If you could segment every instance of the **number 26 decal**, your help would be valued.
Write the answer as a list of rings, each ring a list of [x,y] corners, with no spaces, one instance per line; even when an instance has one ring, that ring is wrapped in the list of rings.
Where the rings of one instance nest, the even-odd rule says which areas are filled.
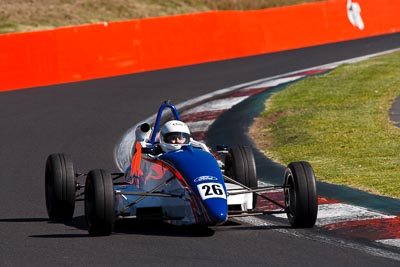
[[[202,198],[202,199],[215,198],[222,198],[226,199],[226,197],[224,189],[222,185],[218,183],[204,183],[197,185],[199,191]]]

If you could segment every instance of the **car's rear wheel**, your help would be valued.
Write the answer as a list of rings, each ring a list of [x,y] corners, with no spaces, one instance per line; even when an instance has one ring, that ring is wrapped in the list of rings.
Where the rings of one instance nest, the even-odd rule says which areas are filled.
[[[74,168],[71,158],[67,155],[63,154],[52,154],[47,157],[45,172],[45,188],[46,206],[48,215],[51,220],[66,220],[72,218],[74,213],[75,205],[76,184]]]
[[[229,152],[226,156],[225,161],[225,174],[241,184],[247,187],[252,188],[256,188],[258,185],[255,161],[253,152],[251,148],[246,146],[239,146],[230,148]],[[257,195],[253,192],[253,207],[257,206],[256,205]]]
[[[287,211],[288,220],[292,227],[297,228],[310,228],[314,226],[317,218],[318,208],[317,192],[314,172],[311,166],[308,162],[294,162],[289,164],[285,172],[284,179],[284,183],[285,203]]]
[[[111,174],[105,170],[93,170],[88,173],[85,184],[85,216],[88,228],[89,235],[100,236],[110,235],[113,230],[115,221],[114,202],[114,192]]]

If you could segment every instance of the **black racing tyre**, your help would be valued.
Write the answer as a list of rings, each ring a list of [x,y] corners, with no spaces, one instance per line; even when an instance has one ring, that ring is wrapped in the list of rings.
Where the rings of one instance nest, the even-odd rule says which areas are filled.
[[[107,170],[93,170],[88,173],[85,184],[85,216],[88,228],[89,234],[95,236],[103,236],[110,235],[113,230],[115,221],[114,202],[114,194],[113,183],[111,175]]]
[[[75,205],[76,184],[74,168],[71,158],[67,155],[63,154],[52,154],[47,157],[45,172],[45,193],[47,213],[50,219],[57,221],[71,219],[73,216]]]
[[[231,178],[247,187],[252,188],[256,188],[258,185],[255,161],[253,152],[251,148],[246,146],[239,146],[230,148],[229,152],[226,156],[225,161],[225,175]],[[253,209],[256,205],[257,195],[253,192]]]
[[[316,184],[314,172],[311,166],[308,162],[294,162],[289,164],[285,171],[284,180],[285,205],[286,205],[288,220],[292,227],[297,228],[310,228],[314,226],[317,218],[318,208],[318,204]]]

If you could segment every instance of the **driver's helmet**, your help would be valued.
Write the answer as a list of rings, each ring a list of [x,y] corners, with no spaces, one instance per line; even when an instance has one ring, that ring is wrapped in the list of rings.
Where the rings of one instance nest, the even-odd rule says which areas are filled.
[[[189,129],[187,125],[181,121],[177,120],[172,120],[165,123],[162,127],[160,133],[160,145],[163,151],[166,152],[172,151],[180,149],[184,145],[188,145],[190,140],[190,133]]]

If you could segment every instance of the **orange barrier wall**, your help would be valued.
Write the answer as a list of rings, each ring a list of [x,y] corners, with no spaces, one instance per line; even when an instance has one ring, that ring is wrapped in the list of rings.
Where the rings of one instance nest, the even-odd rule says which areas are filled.
[[[61,28],[53,30],[0,35],[0,91],[85,80],[200,63],[279,51],[396,32],[400,32],[400,0],[329,0],[328,1],[294,6],[252,11],[224,11],[155,18]],[[362,22],[352,24],[348,16],[348,4],[353,4],[352,8],[355,12],[360,6]]]

